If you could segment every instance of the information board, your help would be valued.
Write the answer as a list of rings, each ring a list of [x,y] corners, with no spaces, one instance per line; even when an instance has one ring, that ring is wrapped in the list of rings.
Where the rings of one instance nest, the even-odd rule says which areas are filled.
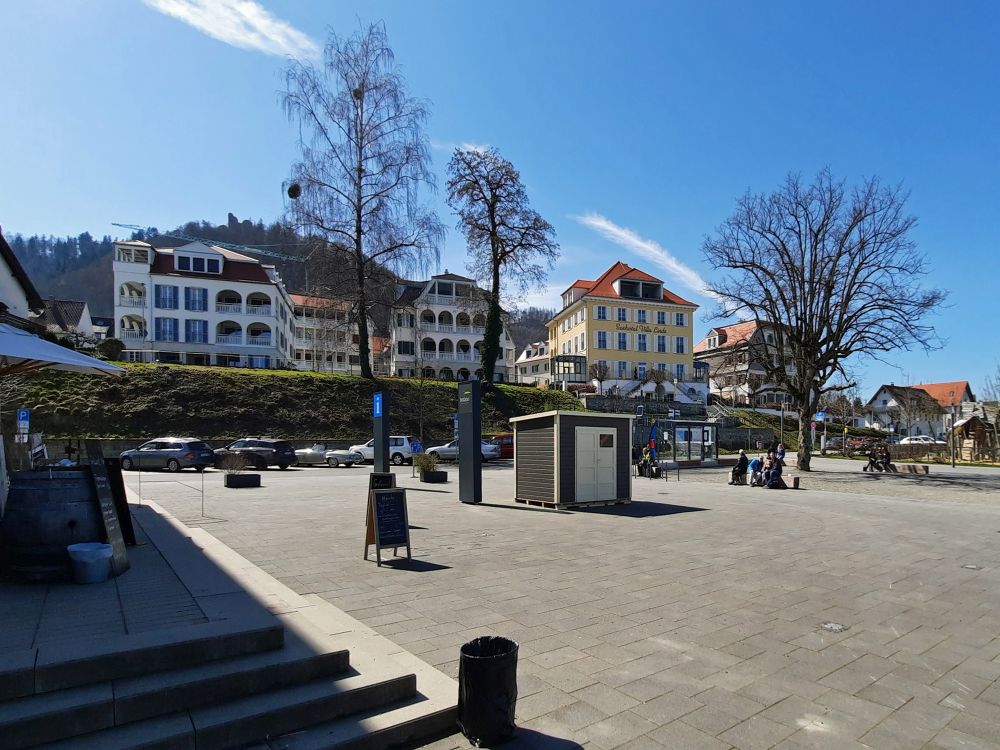
[[[374,545],[378,566],[382,564],[381,549],[393,548],[395,556],[399,547],[406,547],[408,560],[411,556],[408,519],[406,500],[406,490],[399,488],[372,489],[369,493],[366,527],[366,538],[364,559],[368,560],[369,546]]]
[[[379,489],[391,489],[396,487],[395,480],[395,474],[388,472],[371,472],[369,482],[369,491]]]
[[[120,526],[125,544],[129,546],[136,546],[136,541],[135,533],[128,504],[119,457],[106,457],[104,460],[108,475]]]
[[[112,548],[112,574],[117,576],[127,571],[130,567],[114,497],[103,454],[99,442],[95,440],[86,440],[85,445],[88,461],[97,495],[99,507],[107,538],[107,542]]]

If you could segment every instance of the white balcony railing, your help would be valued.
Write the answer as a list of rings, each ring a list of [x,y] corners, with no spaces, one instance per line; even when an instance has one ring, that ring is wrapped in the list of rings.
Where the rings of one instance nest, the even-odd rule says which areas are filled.
[[[119,333],[120,338],[124,340],[140,340],[145,339],[147,335],[144,330],[122,329]]]
[[[216,303],[215,308],[217,313],[232,314],[230,313],[241,314],[242,312],[242,304],[238,303]]]
[[[232,334],[217,334],[215,340],[216,344],[235,345],[240,345],[242,341],[242,334],[238,333]]]
[[[420,351],[420,357],[424,360],[436,360],[438,357],[438,353],[429,351]]]
[[[458,333],[463,333],[468,334],[472,332],[471,326],[465,325],[456,325],[454,330]]]
[[[270,305],[259,305],[247,304],[246,309],[246,314],[251,315],[263,316],[270,317],[272,309]]]
[[[120,295],[119,300],[119,306],[137,308],[141,308],[146,306],[146,296],[126,295]]]
[[[247,346],[271,346],[271,335],[259,335],[257,336],[248,336],[246,342]]]

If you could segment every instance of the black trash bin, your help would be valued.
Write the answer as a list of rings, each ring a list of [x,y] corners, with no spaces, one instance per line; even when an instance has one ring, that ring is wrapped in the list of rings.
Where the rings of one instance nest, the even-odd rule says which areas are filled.
[[[510,639],[494,636],[483,636],[472,640],[461,647],[459,674],[458,722],[463,733],[472,745],[479,747],[490,747],[510,738],[515,729],[515,709],[517,694],[516,670],[517,666],[518,644]]]

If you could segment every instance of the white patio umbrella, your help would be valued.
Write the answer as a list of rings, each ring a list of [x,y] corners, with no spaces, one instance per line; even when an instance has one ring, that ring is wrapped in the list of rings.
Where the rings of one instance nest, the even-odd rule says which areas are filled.
[[[0,323],[0,375],[17,374],[34,371],[53,370],[109,375],[118,375],[123,372],[122,368],[42,339],[32,334],[9,325]]]

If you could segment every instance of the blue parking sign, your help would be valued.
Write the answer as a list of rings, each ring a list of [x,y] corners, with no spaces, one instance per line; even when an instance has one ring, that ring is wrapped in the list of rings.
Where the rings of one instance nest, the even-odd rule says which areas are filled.
[[[18,422],[25,422],[29,421],[30,415],[30,409],[18,409],[16,418]]]

